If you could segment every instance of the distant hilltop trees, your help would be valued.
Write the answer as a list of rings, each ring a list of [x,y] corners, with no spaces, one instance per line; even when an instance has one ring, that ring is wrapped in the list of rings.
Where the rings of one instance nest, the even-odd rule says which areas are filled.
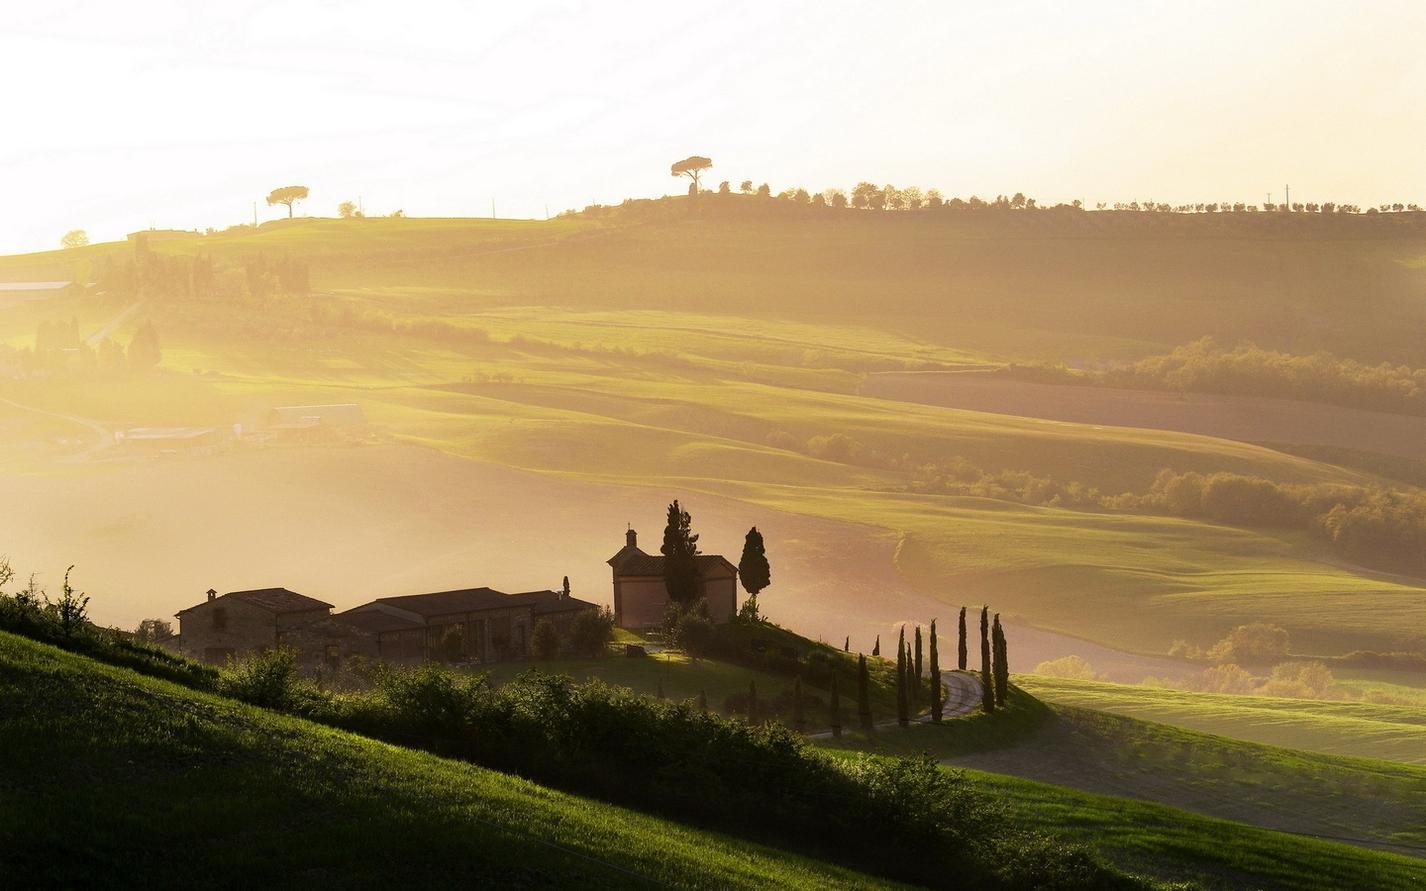
[[[712,195],[723,201],[743,202],[750,198],[773,202],[767,207],[779,206],[891,212],[1068,211],[1106,211],[1150,215],[1294,214],[1307,215],[1374,215],[1422,211],[1421,204],[1394,201],[1366,207],[1351,203],[1325,202],[1260,203],[1229,201],[1170,203],[1151,199],[1095,203],[1092,208],[1080,199],[1048,205],[1021,192],[987,198],[976,196],[947,198],[940,189],[859,182],[848,190],[834,187],[815,192],[802,187],[789,187],[775,193],[769,185],[745,178],[735,190],[731,180],[724,180],[714,189],[702,189],[700,175],[712,167],[711,159],[695,155],[671,165],[671,175],[690,178],[689,195]],[[596,215],[610,209],[605,205],[590,205],[583,212]],[[620,207],[628,207],[649,203],[648,199],[628,199]]]

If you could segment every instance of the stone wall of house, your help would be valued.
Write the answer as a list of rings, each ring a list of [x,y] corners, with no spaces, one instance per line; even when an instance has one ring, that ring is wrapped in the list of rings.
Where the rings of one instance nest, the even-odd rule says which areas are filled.
[[[223,597],[199,605],[179,614],[179,634],[183,652],[190,657],[213,664],[223,664],[229,656],[241,656],[248,653],[275,646],[277,642],[277,618],[273,613],[239,599]]]
[[[292,624],[277,631],[278,645],[294,650],[299,664],[306,668],[322,665],[337,667],[353,656],[375,659],[380,657],[378,641],[375,635],[333,618],[324,616],[304,623]]]
[[[662,577],[621,577],[616,575],[614,582],[618,607],[617,623],[623,628],[636,629],[662,625],[668,599],[666,586]]]
[[[704,578],[704,596],[708,604],[710,617],[713,622],[720,624],[729,622],[737,613],[737,586],[736,579],[730,576]]]

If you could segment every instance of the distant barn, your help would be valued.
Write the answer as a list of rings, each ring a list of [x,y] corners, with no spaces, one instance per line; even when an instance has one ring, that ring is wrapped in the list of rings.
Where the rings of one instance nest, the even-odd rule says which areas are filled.
[[[356,404],[319,405],[275,407],[268,412],[266,424],[269,429],[276,431],[300,431],[320,428],[353,430],[365,427],[367,420],[361,406]]]
[[[116,432],[115,441],[130,451],[171,451],[203,449],[218,445],[225,436],[217,427],[139,427]]]
[[[0,282],[0,307],[15,305],[27,302],[47,300],[60,295],[76,285],[73,281],[17,281],[15,282]]]

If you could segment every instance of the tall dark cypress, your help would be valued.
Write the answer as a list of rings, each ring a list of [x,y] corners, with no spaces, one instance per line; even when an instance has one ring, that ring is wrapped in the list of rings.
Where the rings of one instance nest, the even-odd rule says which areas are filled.
[[[869,695],[869,679],[866,658],[865,654],[859,654],[858,681],[857,689],[858,703],[858,716],[859,722],[863,729],[870,732],[874,727]]]
[[[918,708],[916,697],[916,679],[914,675],[914,660],[911,642],[907,641],[904,648],[905,652],[904,664],[905,684],[907,692],[907,701],[908,713],[912,718],[917,714]]]
[[[880,657],[880,650],[879,633],[875,639],[874,646],[871,654],[875,657]]]
[[[929,680],[931,692],[931,712],[932,720],[938,723],[942,721],[944,710],[944,697],[939,662],[936,622],[934,618],[930,626],[929,641]]]
[[[906,676],[907,666],[904,627],[900,630],[897,648],[898,655],[896,680],[897,714],[897,722],[903,727],[908,726],[909,722]]]
[[[921,628],[918,624],[915,629],[914,642],[914,661],[912,675],[913,682],[912,689],[913,693],[912,701],[915,708],[918,712],[922,703],[923,695],[922,681],[923,675],[923,638]]]
[[[1008,692],[1008,669],[1005,637],[998,612],[994,617],[992,628],[993,666],[996,704],[1002,707],[1005,703]]]
[[[800,732],[804,729],[805,724],[803,712],[802,693],[802,685],[800,676],[795,679],[793,694],[793,710],[792,715],[794,728]]]
[[[988,714],[993,713],[995,709],[995,695],[992,675],[991,652],[989,637],[989,621],[988,606],[983,606],[980,623],[981,639],[981,678],[983,690],[983,711]]]
[[[831,679],[830,700],[829,706],[831,731],[833,738],[840,738],[842,731],[841,714],[837,674],[834,672]]]
[[[850,644],[850,640],[849,636],[847,636],[844,643],[844,652],[849,652]]]
[[[966,609],[963,605],[960,610],[959,620],[958,668],[962,671],[967,670],[967,658],[968,654],[967,641]]]

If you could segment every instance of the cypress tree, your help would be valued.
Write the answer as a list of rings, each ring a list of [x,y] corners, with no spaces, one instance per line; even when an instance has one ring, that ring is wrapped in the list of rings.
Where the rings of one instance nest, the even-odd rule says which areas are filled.
[[[1004,706],[1008,692],[1008,669],[1005,637],[998,613],[994,615],[992,630],[993,664],[996,705]]]
[[[914,651],[913,684],[912,688],[913,692],[912,702],[918,712],[922,703],[923,689],[922,685],[923,673],[923,638],[921,628],[918,624],[915,629],[914,641],[915,641]]]
[[[930,628],[929,645],[929,661],[931,692],[931,712],[932,720],[938,723],[942,721],[944,709],[944,700],[938,656],[938,650],[936,622],[933,618]]]
[[[903,727],[909,724],[906,677],[906,653],[904,627],[900,630],[897,648],[898,655],[896,680],[897,714],[897,723]]]
[[[858,713],[859,723],[865,731],[871,732],[874,727],[869,695],[869,678],[865,654],[859,654],[858,681],[857,691],[858,699]]]
[[[959,615],[959,635],[958,658],[958,669],[964,672],[967,668],[967,658],[968,654],[967,643],[966,608],[962,605]]]
[[[739,580],[746,591],[753,597],[770,585],[770,568],[766,555],[763,537],[754,525],[746,535],[744,547],[738,564]]]
[[[914,660],[910,640],[905,645],[904,668],[908,716],[914,717],[918,709],[916,698],[916,679],[914,675]]]
[[[849,652],[850,638],[847,636],[844,643],[844,652]]]
[[[838,677],[834,671],[831,679],[830,702],[830,714],[831,730],[833,738],[840,738],[842,730],[838,682]]]
[[[981,637],[981,678],[983,689],[983,696],[982,703],[984,712],[988,714],[993,713],[995,709],[995,698],[991,664],[991,652],[989,638],[989,629],[988,606],[983,606],[980,623]]]
[[[701,582],[696,560],[699,551],[697,545],[699,536],[691,532],[691,519],[689,514],[683,510],[677,499],[668,506],[667,519],[661,551],[664,557],[664,577],[669,599],[686,607],[697,601],[700,592]]]
[[[800,732],[804,729],[805,722],[804,721],[802,701],[802,687],[800,676],[795,679],[793,693],[793,709],[792,713],[794,728]]]
[[[880,657],[880,651],[879,634],[875,638],[874,646],[871,654],[875,657]]]

